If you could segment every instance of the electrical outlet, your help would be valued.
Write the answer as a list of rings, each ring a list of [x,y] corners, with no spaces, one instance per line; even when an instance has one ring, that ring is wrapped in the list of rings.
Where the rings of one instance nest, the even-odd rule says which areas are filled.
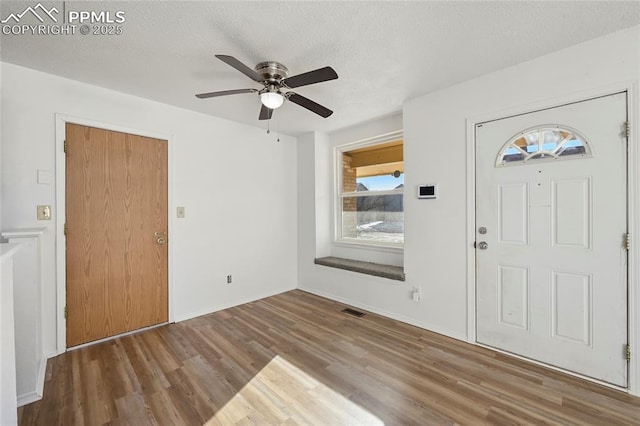
[[[232,283],[232,275],[227,275],[227,283],[230,284]]]
[[[185,207],[178,207],[176,208],[177,214],[177,218],[185,218]]]
[[[420,287],[413,287],[412,296],[412,300],[415,302],[420,302],[421,300],[421,291]]]

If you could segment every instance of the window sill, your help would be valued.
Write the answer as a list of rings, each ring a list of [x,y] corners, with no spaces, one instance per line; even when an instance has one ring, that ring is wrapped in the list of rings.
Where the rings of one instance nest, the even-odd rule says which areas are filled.
[[[401,281],[405,281],[405,276],[403,267],[353,260],[333,257],[314,258],[314,264],[330,267],[347,270],[354,272]]]
[[[353,248],[371,250],[383,252],[397,253],[402,254],[404,251],[404,247],[402,246],[385,245],[358,241],[340,240],[334,240],[333,243],[334,246],[346,247]]]

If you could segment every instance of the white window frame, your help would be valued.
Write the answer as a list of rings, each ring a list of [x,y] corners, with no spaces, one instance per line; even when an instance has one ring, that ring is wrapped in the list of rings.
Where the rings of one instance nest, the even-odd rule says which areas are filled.
[[[353,150],[390,142],[403,138],[403,131],[393,132],[339,146],[334,149],[335,182],[334,193],[334,227],[333,244],[349,247],[369,248],[395,252],[403,252],[404,248],[404,243],[391,243],[379,241],[363,240],[359,240],[351,238],[343,238],[342,233],[343,225],[342,221],[343,213],[342,214],[343,199],[349,197],[376,196],[402,194],[404,200],[404,188],[391,190],[379,191],[372,191],[371,193],[355,192],[343,193],[343,170],[342,165],[343,157],[343,153]]]

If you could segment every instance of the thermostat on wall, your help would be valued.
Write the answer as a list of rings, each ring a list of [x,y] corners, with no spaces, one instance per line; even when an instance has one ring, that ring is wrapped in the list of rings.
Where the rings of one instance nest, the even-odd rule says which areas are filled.
[[[437,195],[437,184],[425,184],[427,185],[423,185],[419,186],[418,191],[418,198],[421,199],[436,199]]]

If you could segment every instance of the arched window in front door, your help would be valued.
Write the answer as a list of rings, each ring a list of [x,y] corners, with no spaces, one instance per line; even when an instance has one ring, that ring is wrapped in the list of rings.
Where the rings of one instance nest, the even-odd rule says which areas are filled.
[[[511,138],[502,148],[496,160],[496,167],[523,164],[542,161],[553,161],[567,159],[575,159],[579,157],[592,157],[592,150],[585,137],[576,130],[566,126],[556,125],[540,125],[520,132]]]

